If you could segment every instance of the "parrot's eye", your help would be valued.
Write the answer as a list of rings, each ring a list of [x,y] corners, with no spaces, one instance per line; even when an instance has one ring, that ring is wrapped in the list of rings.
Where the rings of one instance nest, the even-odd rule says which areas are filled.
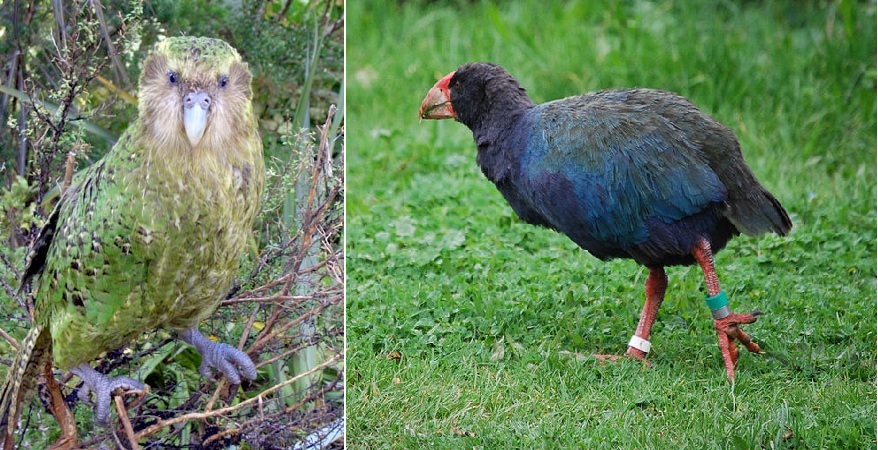
[[[178,76],[175,72],[171,71],[168,74],[168,79],[171,85],[177,85],[178,81]]]
[[[221,88],[225,88],[228,84],[229,80],[227,75],[221,75],[218,80],[219,86]]]

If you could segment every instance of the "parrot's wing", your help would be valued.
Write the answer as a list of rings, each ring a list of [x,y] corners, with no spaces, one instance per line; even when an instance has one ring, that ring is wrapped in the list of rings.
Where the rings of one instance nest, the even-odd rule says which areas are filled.
[[[43,270],[50,246],[54,238],[57,227],[62,206],[67,202],[70,197],[69,195],[62,195],[49,216],[47,221],[37,236],[28,252],[25,268],[21,278],[19,293],[23,291],[29,282],[39,273]]]

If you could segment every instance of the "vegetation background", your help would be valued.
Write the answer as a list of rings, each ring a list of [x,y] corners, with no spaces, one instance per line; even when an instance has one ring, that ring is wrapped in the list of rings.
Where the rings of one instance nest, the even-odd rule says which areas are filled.
[[[876,10],[872,1],[713,1],[691,2],[622,0],[499,2],[446,1],[349,2],[347,56],[350,138],[348,157],[348,280],[347,289],[348,447],[353,448],[594,448],[711,449],[874,448],[876,433]],[[471,132],[454,121],[418,123],[417,108],[434,81],[466,62],[485,60],[503,64],[539,102],[606,88],[642,86],[679,92],[738,133],[749,166],[790,212],[796,227],[789,237],[736,238],[717,258],[719,275],[735,309],[768,312],[747,329],[765,351],[764,355],[742,354],[734,385],[726,380],[704,296],[699,268],[671,268],[670,286],[653,333],[652,366],[630,361],[602,365],[586,354],[623,352],[642,308],[646,270],[630,261],[599,262],[558,234],[522,223],[477,168]]]
[[[4,372],[14,356],[11,340],[22,338],[29,327],[28,299],[15,294],[26,248],[50,210],[64,176],[68,153],[73,153],[79,169],[99,159],[135,117],[139,67],[154,43],[164,36],[199,35],[222,38],[238,49],[254,74],[254,97],[268,168],[264,213],[250,254],[246,255],[239,281],[215,316],[200,328],[222,341],[241,345],[259,365],[259,377],[232,400],[232,411],[217,413],[226,404],[216,398],[226,387],[198,376],[199,355],[162,329],[98,361],[98,370],[129,375],[150,385],[151,391],[144,404],[131,412],[134,437],[92,425],[92,408],[78,401],[74,389],[79,380],[59,373],[68,402],[76,407],[81,444],[89,448],[138,448],[290,448],[313,432],[341,434],[343,426],[343,234],[344,6],[342,1],[172,1],[108,0],[34,1],[0,2],[0,234],[0,279],[0,327],[7,339],[0,341],[0,372]],[[20,448],[46,448],[58,435],[57,425],[36,397],[25,410]]]

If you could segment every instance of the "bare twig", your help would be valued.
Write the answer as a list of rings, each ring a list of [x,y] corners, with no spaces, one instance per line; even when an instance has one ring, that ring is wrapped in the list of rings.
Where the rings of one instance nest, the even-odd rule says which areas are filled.
[[[329,143],[328,133],[332,125],[334,115],[336,111],[336,106],[331,103],[326,121],[321,130],[321,134],[319,148],[319,152],[323,155],[324,163],[323,171],[327,177],[332,177],[332,149]]]
[[[138,450],[139,446],[135,437],[134,433],[126,408],[123,395],[118,395],[114,397],[115,401],[115,406],[127,438],[132,450]]]
[[[112,61],[114,70],[117,76],[124,84],[126,88],[131,88],[131,81],[121,61],[118,56],[113,40],[111,38],[109,30],[103,14],[103,9],[100,0],[90,0],[96,17],[100,25],[101,31],[108,50],[108,56]]]
[[[222,416],[231,413],[258,402],[264,397],[302,378],[332,365],[341,359],[342,354],[335,354],[329,359],[307,371],[263,391],[257,396],[241,402],[235,405],[203,413],[191,413],[165,420],[161,420],[154,424],[138,432],[134,438],[138,440],[153,434],[162,429],[185,422]]]
[[[313,401],[322,396],[327,392],[336,388],[341,379],[337,378],[333,383],[325,385],[320,389],[313,392],[294,404],[286,408],[282,411],[271,415],[267,415],[261,414],[257,417],[252,418],[241,424],[237,427],[222,431],[211,436],[201,444],[205,447],[218,440],[231,436],[240,435],[246,429],[252,427],[261,422],[263,422],[284,414],[288,414],[293,411],[300,409],[303,405]]]
[[[292,302],[300,303],[309,300],[318,300],[322,298],[328,298],[343,294],[343,287],[339,287],[316,292],[309,295],[280,295],[280,294],[264,297],[241,297],[224,301],[222,305],[226,306],[241,303],[265,303],[282,302],[288,305]],[[325,265],[326,261],[320,264]]]
[[[71,184],[76,164],[76,150],[72,150],[68,152],[65,167],[65,171],[63,183],[61,190],[61,194],[67,191]]]
[[[18,342],[1,328],[0,329],[0,336],[2,336],[16,351],[20,351],[20,346]]]

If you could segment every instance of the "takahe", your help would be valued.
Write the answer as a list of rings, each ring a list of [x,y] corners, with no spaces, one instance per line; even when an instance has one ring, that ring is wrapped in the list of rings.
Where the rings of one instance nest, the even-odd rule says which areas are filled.
[[[733,381],[738,352],[736,339],[752,353],[761,350],[739,326],[755,322],[761,313],[732,314],[715,272],[713,255],[740,231],[753,236],[770,231],[785,236],[793,225],[779,201],[760,184],[745,163],[735,134],[680,96],[670,92],[648,89],[607,90],[535,105],[519,82],[500,66],[488,63],[469,63],[439,80],[429,91],[420,108],[421,119],[455,119],[470,128],[477,146],[477,163],[523,221],[559,231],[599,259],[631,258],[648,268],[645,305],[626,355],[643,360],[649,350],[651,329],[668,285],[664,266],[700,264],[708,287],[707,303],[712,312],[727,375]]]

